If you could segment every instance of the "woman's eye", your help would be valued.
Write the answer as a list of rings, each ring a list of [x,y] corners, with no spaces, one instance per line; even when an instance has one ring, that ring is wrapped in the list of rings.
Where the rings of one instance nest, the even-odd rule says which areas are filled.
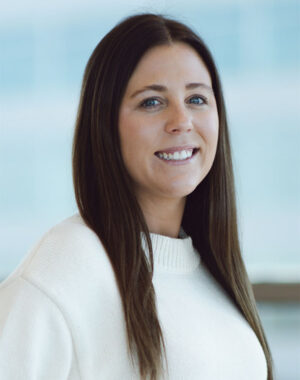
[[[149,99],[145,99],[140,105],[141,108],[151,109],[159,107],[162,103],[161,100],[160,100],[156,98],[147,98]],[[196,96],[196,95],[189,98],[188,102],[191,104],[198,105],[202,105],[207,103],[207,101],[205,97],[201,96]]]
[[[206,99],[203,97],[198,96],[194,96],[190,98],[189,101],[190,103],[198,105],[204,104],[206,103]]]
[[[141,105],[140,106],[144,108],[153,108],[161,104],[161,103],[158,99],[154,98],[149,98],[145,100],[141,103]]]

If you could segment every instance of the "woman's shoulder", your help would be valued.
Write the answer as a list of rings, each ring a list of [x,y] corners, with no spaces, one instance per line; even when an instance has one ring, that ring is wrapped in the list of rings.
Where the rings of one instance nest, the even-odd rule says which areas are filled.
[[[88,227],[82,217],[78,214],[74,214],[55,225],[41,237],[33,249],[33,251],[41,251],[62,252],[62,254],[71,254],[74,256],[82,254],[82,248],[85,251],[96,250],[103,249],[102,244],[97,235],[90,227]]]
[[[86,224],[79,214],[75,214],[57,224],[47,231],[28,253],[23,259],[16,269],[2,282],[1,287],[4,287],[20,276],[31,281],[39,286],[49,288],[54,288],[58,286],[64,286],[68,283],[76,283],[79,278],[83,280],[93,275],[93,272],[101,270],[106,267],[111,266],[102,244],[96,233],[90,228]]]

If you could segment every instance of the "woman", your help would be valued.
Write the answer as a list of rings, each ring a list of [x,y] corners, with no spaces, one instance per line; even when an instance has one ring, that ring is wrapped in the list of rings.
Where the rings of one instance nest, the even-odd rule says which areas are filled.
[[[238,237],[232,165],[224,102],[219,78],[211,55],[201,39],[185,25],[158,15],[144,14],[127,18],[107,34],[94,50],[85,70],[73,146],[73,172],[75,192],[80,214],[66,219],[46,234],[18,268],[2,285],[0,292],[1,311],[0,316],[0,378],[8,380],[25,379],[114,380],[125,379],[248,380],[273,379],[271,357],[257,312],[252,290],[241,256]]]

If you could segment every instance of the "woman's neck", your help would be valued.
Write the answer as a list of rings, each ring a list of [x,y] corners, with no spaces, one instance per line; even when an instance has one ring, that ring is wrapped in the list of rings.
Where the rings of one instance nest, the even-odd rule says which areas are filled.
[[[142,209],[148,228],[150,232],[171,237],[178,238],[182,220],[185,204],[185,198],[177,199],[159,199],[161,200],[150,198],[152,199],[146,198],[148,199],[139,199],[139,203]]]

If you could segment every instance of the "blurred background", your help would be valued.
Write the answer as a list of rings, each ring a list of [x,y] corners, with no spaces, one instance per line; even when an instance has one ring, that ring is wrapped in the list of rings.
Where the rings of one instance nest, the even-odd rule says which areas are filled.
[[[157,1],[129,0],[84,0],[40,2],[31,0],[11,0],[1,5],[0,20],[0,281],[10,274],[34,244],[51,226],[77,212],[73,191],[71,171],[71,144],[83,73],[87,60],[100,39],[121,19],[133,13],[150,11],[172,16],[188,24],[200,34],[213,52],[222,80],[229,120],[235,172],[241,239],[244,258],[255,291],[259,310],[275,362],[276,380],[300,380],[300,62],[300,2],[296,0],[163,0]]]

